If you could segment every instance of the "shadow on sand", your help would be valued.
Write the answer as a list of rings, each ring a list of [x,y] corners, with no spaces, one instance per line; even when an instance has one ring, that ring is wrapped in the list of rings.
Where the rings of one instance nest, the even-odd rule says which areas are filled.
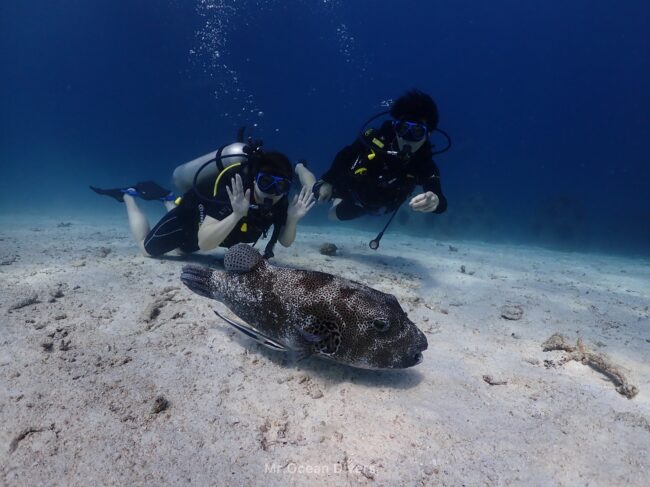
[[[432,274],[430,269],[427,269],[420,261],[406,257],[398,256],[388,256],[380,254],[366,254],[354,252],[346,252],[341,254],[340,259],[346,259],[353,260],[367,265],[373,269],[391,272],[406,272],[414,275],[420,278],[424,287],[437,287],[437,283]]]
[[[347,259],[366,264],[375,268],[382,266],[389,268],[397,268],[424,269],[419,261],[407,257],[397,256],[389,256],[378,253],[362,253],[351,251],[345,251],[338,255],[337,256],[338,259],[345,260]]]
[[[423,379],[423,375],[418,371],[412,368],[406,369],[384,370],[369,370],[355,368],[317,357],[311,357],[298,361],[292,361],[287,354],[268,349],[237,332],[232,335],[233,330],[225,323],[218,321],[212,327],[226,337],[231,337],[236,343],[246,349],[251,354],[261,355],[263,360],[267,360],[279,367],[287,370],[300,371],[312,376],[317,376],[323,380],[335,383],[348,382],[363,385],[369,387],[385,387],[395,389],[409,389],[417,386]]]
[[[173,255],[166,254],[162,256],[157,257],[155,259],[175,262],[199,264],[216,269],[224,269],[223,256],[218,256],[205,254],[191,253],[193,254]]]

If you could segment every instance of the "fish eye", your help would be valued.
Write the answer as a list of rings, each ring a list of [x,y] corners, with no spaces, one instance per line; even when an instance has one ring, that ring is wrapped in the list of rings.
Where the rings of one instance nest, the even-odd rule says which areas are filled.
[[[387,331],[389,328],[389,322],[382,319],[375,319],[374,321],[373,319],[373,324],[374,328],[378,331],[383,332]]]

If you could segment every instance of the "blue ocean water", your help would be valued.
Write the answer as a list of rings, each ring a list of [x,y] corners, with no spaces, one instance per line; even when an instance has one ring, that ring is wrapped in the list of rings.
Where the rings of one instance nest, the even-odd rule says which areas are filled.
[[[58,215],[63,220],[77,214],[102,215],[123,212],[117,203],[89,192],[88,184],[110,187],[127,185],[142,179],[154,179],[168,185],[175,166],[233,140],[237,128],[245,124],[271,148],[282,150],[294,161],[305,157],[319,176],[340,148],[354,140],[363,122],[405,91],[415,87],[432,94],[440,109],[440,126],[453,136],[453,149],[437,158],[450,208],[445,215],[412,215],[403,209],[390,231],[414,235],[528,243],[574,250],[650,254],[650,151],[650,5],[646,0],[541,2],[459,0],[455,2],[430,1],[209,1],[154,0],[135,2],[61,0],[0,3],[0,213],[37,213]],[[322,207],[309,216],[305,224],[328,225]],[[387,217],[363,219],[361,226],[379,230]]]

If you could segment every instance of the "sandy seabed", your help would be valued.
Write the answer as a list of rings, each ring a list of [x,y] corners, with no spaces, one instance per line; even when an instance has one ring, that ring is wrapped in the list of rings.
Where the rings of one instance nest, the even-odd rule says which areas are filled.
[[[268,351],[240,335],[213,314],[213,307],[225,311],[222,304],[195,295],[179,283],[180,270],[185,261],[216,265],[223,253],[157,260],[139,256],[122,218],[106,222],[2,217],[0,223],[0,484],[5,485],[348,485],[647,485],[650,463],[650,261],[594,254],[562,253],[530,247],[415,239],[388,232],[378,252],[366,246],[373,235],[344,229],[302,227],[292,248],[276,247],[276,263],[339,274],[393,294],[428,337],[429,347],[420,366],[402,371],[363,371],[316,359],[291,363],[280,353]],[[558,331],[572,344],[580,337],[593,354],[606,355],[639,391],[631,400],[619,393],[608,376],[578,361],[562,362],[567,352],[542,350],[542,343]],[[337,244],[339,255],[328,257],[318,253],[323,241]]]

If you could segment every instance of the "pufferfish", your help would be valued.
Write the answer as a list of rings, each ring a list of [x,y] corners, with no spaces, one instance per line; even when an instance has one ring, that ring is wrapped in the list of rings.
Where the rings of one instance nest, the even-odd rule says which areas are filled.
[[[384,293],[360,283],[327,273],[274,266],[267,262],[257,250],[247,244],[237,244],[227,251],[224,258],[225,272],[200,266],[188,265],[183,267],[181,279],[186,286],[199,295],[221,301],[243,322],[236,322],[214,312],[242,333],[271,349],[289,353],[299,359],[315,356],[331,360],[354,367],[368,369],[397,369],[410,367],[419,364],[428,345],[425,335],[409,318],[393,295]]]

